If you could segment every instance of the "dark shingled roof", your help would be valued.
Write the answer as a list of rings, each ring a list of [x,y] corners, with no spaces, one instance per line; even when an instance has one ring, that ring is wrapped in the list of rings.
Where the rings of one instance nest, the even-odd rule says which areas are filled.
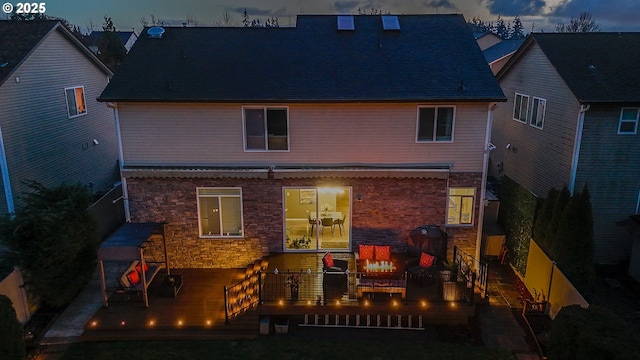
[[[623,103],[640,102],[640,33],[615,33],[593,32],[591,33],[537,33],[531,34],[518,53],[524,53],[530,44],[535,41],[580,103],[603,103],[610,102]],[[499,79],[508,69],[506,65],[498,75]],[[518,54],[509,62],[514,62]]]
[[[462,15],[398,15],[401,30],[384,32],[380,16],[354,16],[355,31],[337,31],[337,17],[326,15],[300,15],[295,28],[219,28],[197,27],[189,28],[167,27],[161,39],[152,39],[145,35],[140,36],[119,70],[100,97],[99,101],[211,101],[230,102],[253,101],[271,102],[374,101],[423,101],[427,100],[488,101],[504,100],[504,96],[479,49]]]
[[[10,21],[0,21],[0,86],[17,67],[31,52],[49,32],[53,29],[57,22],[52,20],[48,21]]]
[[[483,53],[487,62],[491,63],[500,59],[516,51],[524,41],[524,39],[520,39],[518,40],[514,39],[512,40],[504,40],[499,43],[484,50]]]

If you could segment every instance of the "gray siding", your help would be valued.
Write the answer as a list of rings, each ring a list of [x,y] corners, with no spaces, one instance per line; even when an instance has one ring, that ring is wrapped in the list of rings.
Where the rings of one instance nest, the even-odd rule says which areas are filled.
[[[118,110],[122,134],[125,165],[235,165],[246,164],[263,165],[342,164],[351,163],[378,164],[453,163],[455,172],[481,172],[488,103],[456,105],[454,141],[450,143],[416,143],[417,104],[280,104],[289,108],[290,152],[244,152],[243,140],[242,104],[138,104],[120,103]]]
[[[0,88],[0,97],[3,103],[0,114],[0,125],[3,133],[10,177],[15,201],[25,188],[21,183],[25,180],[36,180],[48,187],[64,182],[71,183],[93,184],[93,190],[108,189],[118,177],[117,168],[117,144],[112,110],[95,100],[107,84],[107,74],[81,52],[59,32],[55,30],[44,41]],[[68,119],[64,88],[84,85],[87,110],[86,115]],[[97,139],[100,145],[93,145],[93,139]]]
[[[628,135],[617,135],[618,123],[621,109],[621,105],[599,106],[592,105],[590,110],[586,112],[576,180],[576,191],[581,191],[586,183],[590,192],[594,216],[595,255],[596,261],[602,263],[616,263],[630,256],[632,239],[625,230],[615,225],[615,221],[623,220],[635,213],[640,189],[640,134]],[[634,106],[640,107],[640,102]]]
[[[491,154],[491,174],[498,175],[498,161],[503,163],[503,174],[509,176],[537,195],[544,197],[550,188],[560,188],[569,184],[577,123],[580,105],[539,48],[534,43],[500,80],[500,85],[508,99],[507,103],[499,103],[494,115],[492,131],[492,141],[497,147]],[[513,119],[515,92],[529,95],[529,120],[534,96],[546,99],[546,110],[543,130]],[[506,149],[506,144],[511,144],[511,149]]]

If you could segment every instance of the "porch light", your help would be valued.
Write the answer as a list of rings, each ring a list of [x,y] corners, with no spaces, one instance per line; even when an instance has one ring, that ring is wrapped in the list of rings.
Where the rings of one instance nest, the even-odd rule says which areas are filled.
[[[98,323],[97,320],[93,320],[92,322],[91,320],[90,326],[93,327],[97,327]]]
[[[283,304],[284,306],[284,302],[281,298],[278,303],[278,304],[282,306]]]
[[[212,321],[210,320],[206,320],[205,324],[207,325],[205,326],[211,326],[212,325]]]
[[[393,306],[396,307],[398,306],[398,301],[397,300],[393,300],[392,303]]]
[[[364,301],[364,306],[369,306],[369,301],[367,300]]]
[[[336,306],[340,306],[341,304],[340,300],[336,300],[335,303]]]
[[[421,306],[424,308],[426,308],[428,305],[427,301],[422,300],[421,302]]]
[[[148,323],[149,326],[152,327],[155,325],[155,321],[153,320],[149,320]]]
[[[178,326],[183,326],[184,323],[183,320],[178,320],[177,323]]]

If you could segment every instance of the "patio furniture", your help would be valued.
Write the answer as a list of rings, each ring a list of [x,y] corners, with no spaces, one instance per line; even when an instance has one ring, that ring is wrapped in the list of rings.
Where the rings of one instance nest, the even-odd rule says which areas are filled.
[[[347,273],[348,267],[348,260],[334,259],[331,253],[327,252],[322,259],[323,263],[323,287],[324,303],[327,304],[329,300],[340,300],[348,288],[348,277]]]

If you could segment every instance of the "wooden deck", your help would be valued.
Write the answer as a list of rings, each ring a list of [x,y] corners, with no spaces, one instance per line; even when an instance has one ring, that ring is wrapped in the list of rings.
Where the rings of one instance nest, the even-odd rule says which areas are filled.
[[[299,253],[295,254],[277,254],[270,257],[266,270],[262,288],[263,302],[225,323],[224,298],[224,288],[246,281],[248,269],[174,269],[172,275],[182,275],[183,285],[176,297],[160,297],[163,293],[160,286],[165,277],[161,272],[150,286],[149,308],[145,308],[141,295],[115,293],[111,295],[108,308],[100,308],[86,326],[83,340],[156,339],[189,338],[249,338],[258,336],[265,318],[276,319],[286,318],[292,323],[302,326],[353,327],[368,324],[381,327],[423,328],[427,324],[466,324],[469,318],[475,315],[475,306],[466,302],[453,303],[441,301],[442,294],[437,283],[423,284],[414,280],[407,280],[406,299],[402,299],[400,294],[374,293],[358,298],[355,273],[349,274],[349,286],[341,298],[318,302],[322,294],[322,253]],[[280,275],[294,271],[304,276],[297,301],[291,301],[289,289],[274,275],[276,267]],[[333,257],[348,260],[350,269],[356,269],[352,253],[336,253]]]

